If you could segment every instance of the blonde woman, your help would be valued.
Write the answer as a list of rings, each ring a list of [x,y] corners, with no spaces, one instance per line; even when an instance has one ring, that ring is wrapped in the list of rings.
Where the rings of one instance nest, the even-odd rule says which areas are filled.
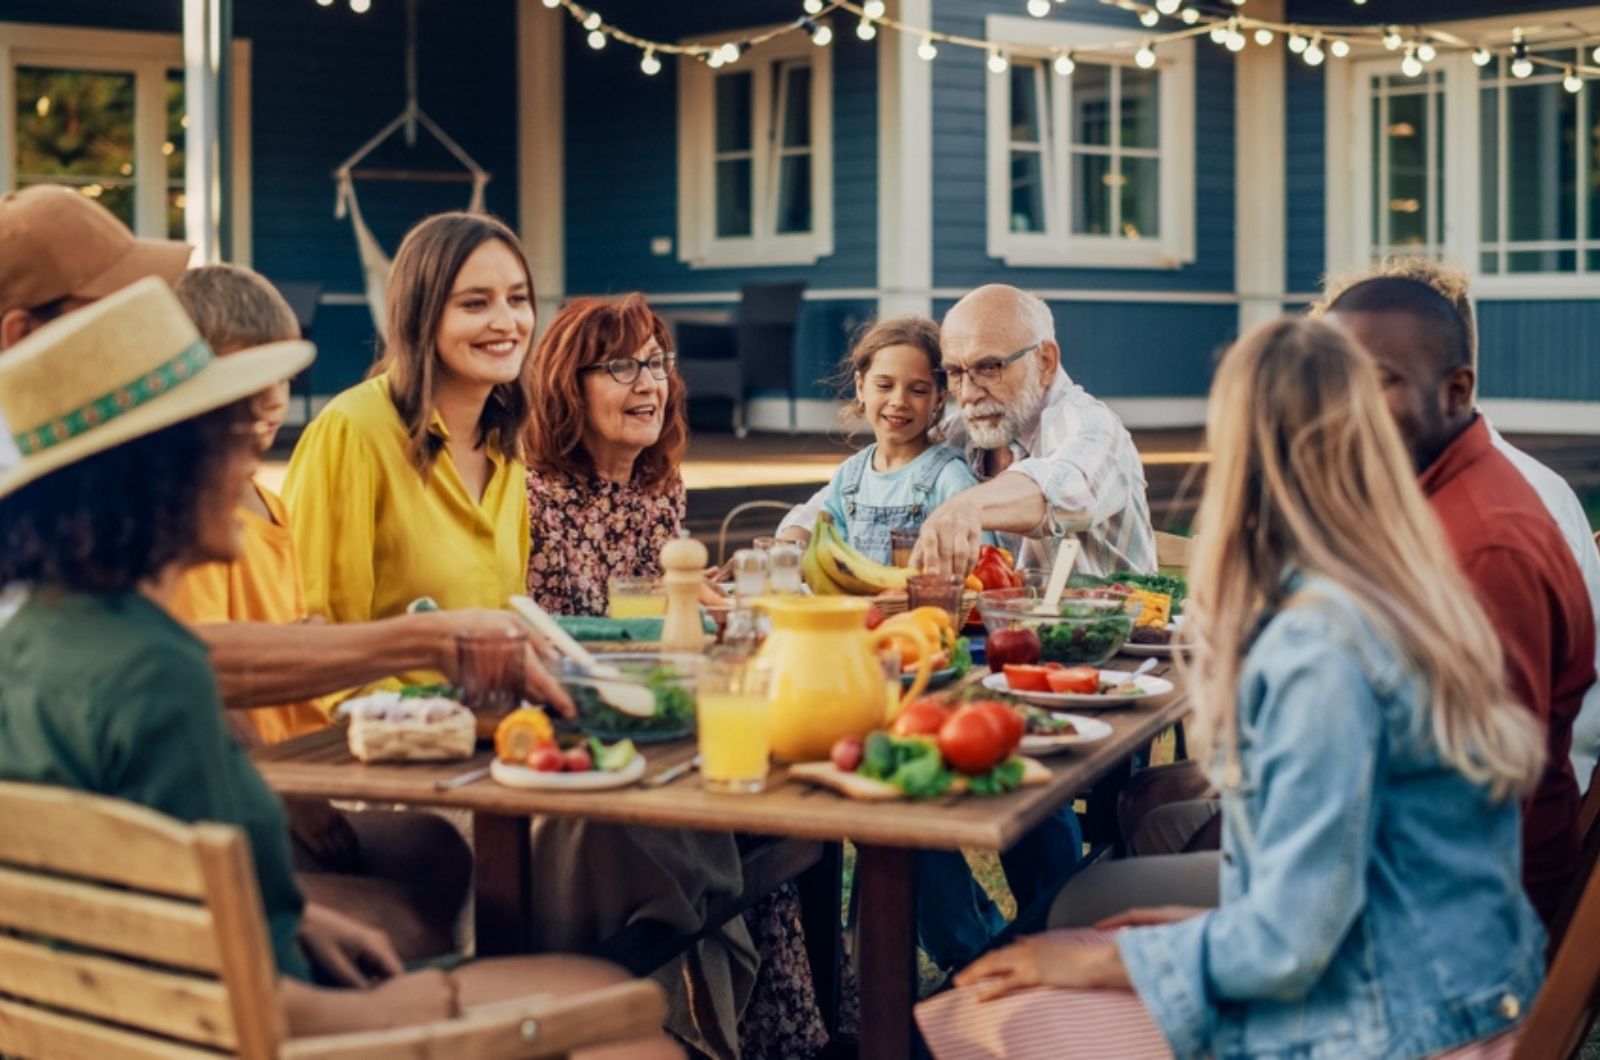
[[[1005,1056],[1070,1056],[1071,1035],[1120,1045],[1116,1055],[1257,1056],[1422,1057],[1475,1045],[1462,1055],[1499,1056],[1542,982],[1544,933],[1519,884],[1518,800],[1538,779],[1545,751],[1537,726],[1505,693],[1498,645],[1422,497],[1369,358],[1342,335],[1319,323],[1285,319],[1247,334],[1225,357],[1212,390],[1208,429],[1213,458],[1201,511],[1190,620],[1198,635],[1190,677],[1199,743],[1224,800],[1224,858],[1218,909],[1139,909],[1101,925],[1119,935],[1046,934],[989,955],[957,977],[961,988],[920,1008],[918,1016],[937,1056],[1001,1039]],[[1070,988],[1009,996],[1036,986]],[[1103,991],[1134,991],[1122,1003]]]

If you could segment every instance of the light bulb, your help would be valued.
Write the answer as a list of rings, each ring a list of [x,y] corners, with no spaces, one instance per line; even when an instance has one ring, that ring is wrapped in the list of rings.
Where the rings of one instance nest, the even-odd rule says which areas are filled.
[[[333,0],[316,0],[319,6],[327,7],[332,5]]]
[[[1257,29],[1254,35],[1254,39],[1258,45],[1265,46],[1270,45],[1274,39],[1274,35],[1272,31],[1266,27],[1262,27]]]
[[[1577,94],[1583,89],[1583,80],[1577,75],[1573,69],[1569,67],[1565,72],[1562,84],[1564,89],[1571,94]]]
[[[1396,28],[1391,26],[1387,28],[1382,40],[1383,45],[1387,50],[1392,51],[1398,50],[1401,46],[1403,42],[1401,36]]]
[[[1053,64],[1053,67],[1056,73],[1062,76],[1070,76],[1075,70],[1075,62],[1070,52],[1064,52],[1056,57]]]
[[[886,12],[886,5],[885,0],[867,0],[862,6],[863,13],[867,18],[876,19],[882,18]]]
[[[1406,55],[1402,62],[1401,67],[1402,72],[1405,76],[1413,78],[1420,76],[1424,68],[1421,62],[1412,51],[1408,50]]]
[[[1522,79],[1532,75],[1534,63],[1524,56],[1514,60],[1511,65],[1511,71],[1514,77]]]
[[[990,72],[997,74],[1004,74],[1008,68],[1009,64],[1004,54],[997,50],[992,50],[987,61],[987,66]]]
[[[1157,60],[1153,48],[1149,43],[1145,43],[1134,55],[1136,65],[1143,69],[1149,69],[1155,66]]]
[[[1028,0],[1027,9],[1030,14],[1037,18],[1043,18],[1049,15],[1052,9],[1052,5],[1051,0]]]
[[[350,0],[350,8],[352,12],[359,14],[363,14],[369,11],[371,7],[371,0]]]
[[[1341,59],[1346,57],[1350,54],[1351,48],[1347,41],[1340,39],[1335,39],[1330,43],[1329,48],[1330,54],[1337,58]]]
[[[585,18],[582,23],[583,27],[587,30],[593,31],[598,29],[602,24],[602,18],[598,12],[590,12]]]
[[[552,9],[560,6],[562,0],[542,0],[543,6]]]
[[[1289,51],[1296,54],[1303,54],[1308,47],[1309,41],[1297,32],[1292,34],[1288,39],[1287,44]]]
[[[864,18],[858,23],[856,32],[859,39],[865,41],[869,41],[875,38],[877,34],[877,29],[874,23],[868,19]]]
[[[830,26],[823,24],[818,26],[816,30],[812,35],[812,40],[815,45],[819,47],[824,47],[831,43],[833,39],[833,32]]]
[[[715,69],[719,69],[724,65],[724,61],[719,50],[713,50],[705,56],[705,61],[708,67]]]
[[[655,54],[654,49],[647,49],[642,58],[640,64],[641,70],[647,75],[653,76],[659,72],[661,68],[661,63]]]
[[[1156,0],[1156,8],[1162,15],[1171,16],[1178,12],[1181,5],[1181,0]]]
[[[1192,25],[1196,24],[1200,18],[1200,12],[1195,8],[1190,7],[1182,10],[1181,15],[1182,20],[1185,24]]]
[[[1247,40],[1243,34],[1236,29],[1229,32],[1225,42],[1227,49],[1236,53],[1243,51],[1247,44]]]
[[[1596,64],[1600,64],[1600,46],[1597,46],[1591,54],[1591,58]]]
[[[741,56],[742,51],[738,45],[732,42],[722,44],[719,50],[724,64],[731,64],[737,62]]]
[[[1228,29],[1224,24],[1219,23],[1211,27],[1209,32],[1209,36],[1212,42],[1219,45],[1225,44],[1228,34]]]
[[[919,45],[917,49],[917,54],[919,58],[925,61],[933,61],[937,56],[938,50],[934,42],[930,39],[925,38]]]
[[[1160,22],[1160,14],[1154,8],[1146,8],[1140,12],[1138,18],[1141,24],[1148,28],[1154,27]]]
[[[822,0],[803,0],[802,7],[806,14],[811,15],[818,15],[823,9],[824,5]]]
[[[605,47],[607,40],[606,35],[597,29],[589,33],[587,39],[588,45],[593,49],[598,50]]]
[[[1314,40],[1308,47],[1303,54],[1304,59],[1307,64],[1314,67],[1322,64],[1325,58],[1325,54],[1321,44]]]
[[[1419,59],[1425,63],[1434,61],[1437,56],[1436,48],[1430,43],[1424,42],[1417,46],[1417,55]]]
[[[1471,57],[1474,64],[1480,67],[1485,67],[1492,61],[1493,55],[1486,48],[1480,47],[1473,51]]]

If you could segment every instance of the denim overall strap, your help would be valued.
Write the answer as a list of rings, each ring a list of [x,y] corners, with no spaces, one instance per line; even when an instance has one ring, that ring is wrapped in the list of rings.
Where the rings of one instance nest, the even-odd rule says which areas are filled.
[[[937,482],[944,469],[953,461],[965,459],[961,453],[951,448],[943,447],[937,452],[935,457],[920,474],[913,487],[917,495],[912,510],[914,515],[919,519],[924,518],[933,506],[932,501]]]
[[[856,506],[855,497],[859,492],[862,481],[876,448],[874,443],[852,455],[841,468],[841,494],[846,520],[854,518]]]

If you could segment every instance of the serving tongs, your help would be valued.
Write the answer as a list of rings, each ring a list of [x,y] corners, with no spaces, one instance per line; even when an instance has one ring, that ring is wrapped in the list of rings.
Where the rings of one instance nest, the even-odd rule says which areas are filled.
[[[655,698],[650,689],[628,680],[617,667],[602,662],[562,628],[557,621],[528,596],[512,596],[509,602],[514,614],[534,631],[548,640],[557,651],[583,668],[593,682],[594,689],[606,703],[621,713],[637,717],[649,717],[654,715],[656,708]]]

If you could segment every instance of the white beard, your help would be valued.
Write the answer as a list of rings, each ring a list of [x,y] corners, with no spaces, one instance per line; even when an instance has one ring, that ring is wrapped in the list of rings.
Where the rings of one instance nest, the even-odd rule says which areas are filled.
[[[1044,402],[1046,388],[1034,365],[1035,369],[1028,372],[1011,405],[1005,405],[990,398],[986,398],[969,406],[963,406],[962,415],[972,444],[983,449],[1000,449],[1019,439],[1025,427],[1040,411]],[[974,417],[999,416],[991,423],[974,423]]]

